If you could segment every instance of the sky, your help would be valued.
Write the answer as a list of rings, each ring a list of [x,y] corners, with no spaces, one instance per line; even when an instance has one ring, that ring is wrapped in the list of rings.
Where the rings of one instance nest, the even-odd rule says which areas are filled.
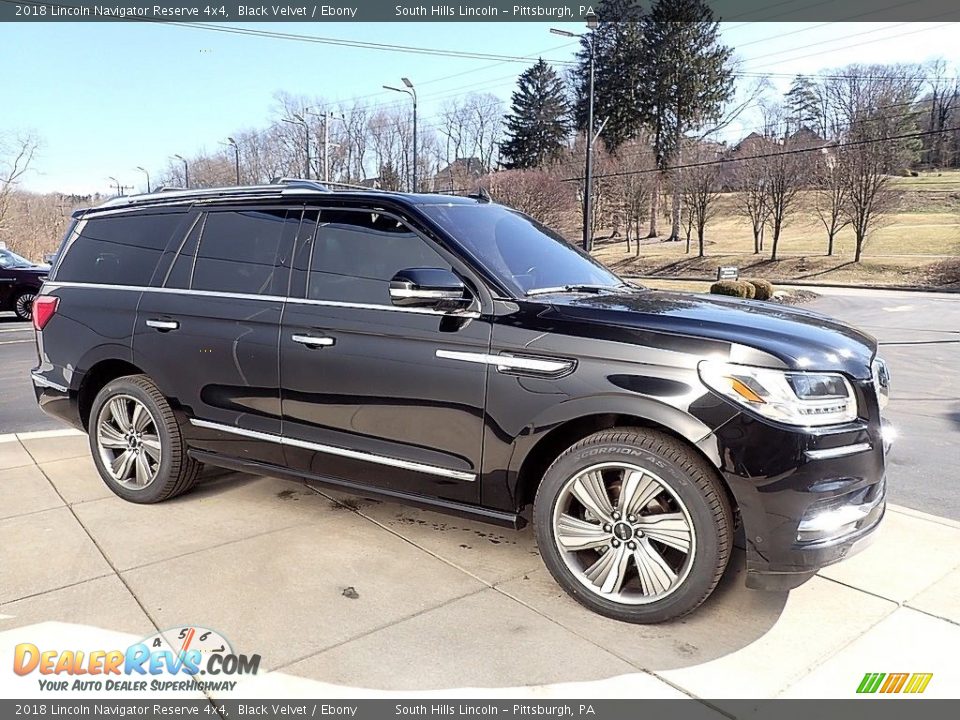
[[[528,57],[529,63],[442,57],[245,36],[170,24],[168,23],[0,23],[0,136],[32,130],[43,142],[31,171],[21,186],[39,192],[110,193],[108,175],[140,190],[146,182],[137,165],[159,174],[174,153],[187,156],[216,149],[225,138],[243,129],[266,126],[276,114],[276,92],[324,97],[332,101],[364,98],[372,103],[409,102],[408,97],[380,89],[408,76],[419,90],[421,126],[432,124],[441,105],[448,99],[472,92],[491,92],[508,102],[519,73],[540,55],[549,61],[571,61],[577,47],[576,41],[550,34],[548,23],[278,23],[233,25],[324,37]],[[918,62],[942,57],[955,68],[960,67],[957,23],[779,23],[721,23],[723,42],[734,47],[744,73],[770,74],[778,92],[784,91],[795,73],[814,74],[850,63]],[[723,139],[735,140],[752,130],[757,118],[749,116],[727,129]]]

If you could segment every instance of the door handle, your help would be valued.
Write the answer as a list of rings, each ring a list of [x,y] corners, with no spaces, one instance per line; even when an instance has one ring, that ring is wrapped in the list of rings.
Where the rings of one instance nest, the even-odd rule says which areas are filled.
[[[295,342],[305,345],[309,347],[327,347],[335,344],[335,339],[331,337],[321,337],[299,334],[295,334],[290,337]]]
[[[180,325],[178,321],[154,319],[149,319],[145,322],[147,326],[165,332],[179,329]]]

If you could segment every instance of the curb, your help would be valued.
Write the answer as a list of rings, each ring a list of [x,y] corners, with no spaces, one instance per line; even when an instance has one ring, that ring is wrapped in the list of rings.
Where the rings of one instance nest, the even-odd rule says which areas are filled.
[[[956,295],[960,295],[960,288],[944,288],[940,287],[926,288],[920,288],[913,286],[892,286],[865,284],[856,284],[814,283],[801,281],[787,280],[773,280],[774,285],[816,288],[819,287],[845,289],[855,289],[923,293],[936,293]],[[717,281],[712,277],[670,276],[649,275],[631,275],[624,278],[626,279],[674,281],[693,282],[706,282],[711,283]]]

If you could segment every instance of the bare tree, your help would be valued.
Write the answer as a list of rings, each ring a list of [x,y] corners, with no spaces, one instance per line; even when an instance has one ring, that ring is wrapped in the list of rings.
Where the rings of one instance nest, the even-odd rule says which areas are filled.
[[[641,225],[646,221],[650,206],[650,196],[656,181],[656,163],[652,150],[646,137],[641,137],[627,141],[619,147],[613,161],[613,169],[616,174],[611,179],[624,225],[624,236],[627,246],[627,252],[631,251],[631,239],[635,239],[635,253],[639,256],[641,235]]]
[[[722,147],[714,143],[696,142],[687,144],[683,151],[690,167],[685,167],[683,173],[679,177],[681,198],[686,209],[688,233],[688,253],[689,251],[689,229],[695,229],[697,234],[699,258],[705,256],[705,235],[706,225],[717,213],[721,187],[720,179],[721,175],[720,166],[722,155]]]
[[[569,183],[563,182],[562,177],[555,168],[501,171],[490,174],[485,181],[492,198],[497,202],[524,212],[545,225],[555,227],[560,225],[571,210],[574,199]]]
[[[810,173],[811,147],[790,137],[786,137],[783,141],[775,145],[776,150],[763,159],[765,177],[763,185],[768,211],[767,223],[772,231],[771,259],[776,260],[782,232],[791,219],[799,194],[809,183]]]
[[[763,249],[764,232],[770,213],[766,189],[766,169],[764,160],[761,156],[769,152],[773,145],[772,141],[761,135],[754,133],[743,140],[733,151],[730,177],[728,184],[735,192],[735,212],[747,219],[750,224],[754,243],[754,254],[759,254]]]
[[[6,137],[0,135],[0,234],[4,231],[7,218],[10,208],[11,196],[24,175],[29,169],[39,146],[39,142],[36,136],[31,133],[23,133]]]
[[[860,262],[867,239],[884,214],[895,205],[895,195],[889,187],[890,175],[907,167],[918,158],[921,142],[914,136],[917,126],[917,114],[909,112],[890,112],[890,108],[906,108],[916,101],[922,87],[923,71],[921,66],[900,64],[885,66],[849,66],[838,72],[829,87],[845,127],[839,146],[838,160],[844,168],[843,176],[847,186],[844,214],[854,232],[856,245],[854,262]]]
[[[823,225],[827,234],[827,256],[833,256],[836,235],[851,222],[845,213],[848,198],[849,186],[844,174],[847,170],[841,163],[845,156],[833,149],[824,148],[816,162],[814,173],[814,211]]]

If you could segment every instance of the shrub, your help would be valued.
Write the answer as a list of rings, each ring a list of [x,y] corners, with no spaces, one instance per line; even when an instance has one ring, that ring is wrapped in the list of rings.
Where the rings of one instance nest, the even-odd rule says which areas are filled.
[[[711,294],[717,294],[744,298],[747,296],[746,283],[735,280],[721,280],[711,285],[710,290]]]
[[[768,300],[772,298],[774,291],[773,284],[764,279],[752,279],[747,281],[751,285],[753,286],[755,293],[754,297],[759,300]]]
[[[747,299],[754,299],[756,294],[756,289],[754,285],[747,281],[739,281],[739,283],[743,288],[743,297]]]

